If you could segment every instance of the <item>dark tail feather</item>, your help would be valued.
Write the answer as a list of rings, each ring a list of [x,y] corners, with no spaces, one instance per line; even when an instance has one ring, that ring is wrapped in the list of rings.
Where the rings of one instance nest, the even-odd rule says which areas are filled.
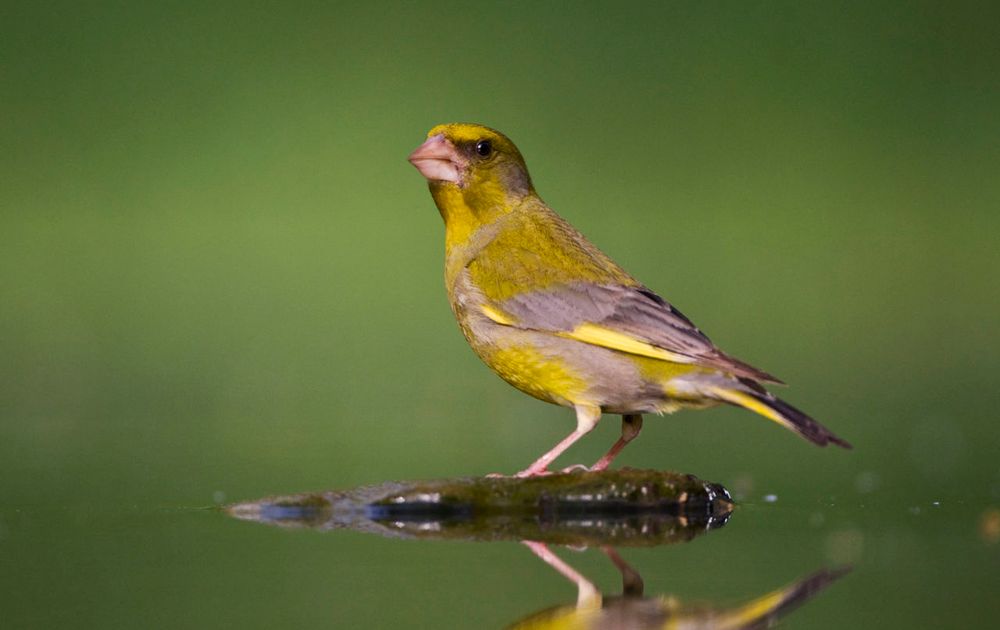
[[[789,423],[794,431],[803,437],[820,446],[824,446],[831,443],[846,449],[851,449],[852,445],[844,440],[800,410],[778,398],[753,395],[756,399],[776,412]]]
[[[770,627],[781,617],[790,611],[811,599],[834,582],[852,570],[850,566],[821,570],[776,592],[770,593],[743,606],[728,615],[732,622],[731,627],[737,627],[748,630],[762,630]]]
[[[746,391],[717,388],[716,393],[720,399],[731,404],[749,409],[782,425],[815,444],[821,446],[825,446],[831,443],[846,449],[853,448],[848,442],[842,439],[800,410],[785,402],[769,394],[756,391]]]

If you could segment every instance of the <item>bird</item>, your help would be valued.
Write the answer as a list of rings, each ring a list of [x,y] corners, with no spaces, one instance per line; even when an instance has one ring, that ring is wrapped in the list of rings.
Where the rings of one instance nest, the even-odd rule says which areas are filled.
[[[537,399],[574,409],[577,428],[515,476],[524,477],[551,474],[549,464],[596,426],[604,413],[622,415],[621,436],[594,465],[564,468],[603,471],[641,431],[644,414],[666,414],[688,408],[703,408],[726,404],[751,410],[819,446],[833,444],[849,450],[852,446],[806,414],[767,391],[765,384],[785,384],[774,376],[723,352],[683,313],[623,269],[547,205],[536,191],[521,152],[507,136],[485,125],[469,123],[451,123],[434,126],[408,159],[424,178],[445,225],[445,282],[450,306],[464,336],[480,359],[507,383]]]

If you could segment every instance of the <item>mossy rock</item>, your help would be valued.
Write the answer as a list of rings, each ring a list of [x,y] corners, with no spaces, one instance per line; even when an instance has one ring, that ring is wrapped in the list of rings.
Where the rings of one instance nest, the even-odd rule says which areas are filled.
[[[734,507],[728,492],[721,485],[705,482],[692,475],[660,471],[625,469],[612,471],[567,473],[523,479],[506,477],[468,478],[410,482],[392,482],[349,490],[281,496],[230,506],[227,510],[233,517],[282,526],[321,529],[354,529],[394,537],[475,540],[529,540],[569,545],[648,546],[685,541],[725,523]]]

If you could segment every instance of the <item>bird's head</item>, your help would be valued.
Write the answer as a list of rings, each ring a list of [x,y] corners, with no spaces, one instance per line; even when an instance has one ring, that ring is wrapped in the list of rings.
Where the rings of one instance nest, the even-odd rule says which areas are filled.
[[[482,125],[462,123],[452,123],[437,126],[430,130],[425,141],[409,156],[409,160],[428,181],[433,196],[447,223],[459,213],[470,212],[484,222],[490,216],[509,211],[534,190],[523,158],[515,145],[503,134]]]

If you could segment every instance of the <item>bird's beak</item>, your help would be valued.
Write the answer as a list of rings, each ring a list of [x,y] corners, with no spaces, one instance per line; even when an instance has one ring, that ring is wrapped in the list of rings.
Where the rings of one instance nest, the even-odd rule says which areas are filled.
[[[428,181],[442,181],[460,184],[461,180],[460,175],[465,165],[465,161],[453,145],[441,134],[437,134],[429,138],[408,156],[408,160]]]

